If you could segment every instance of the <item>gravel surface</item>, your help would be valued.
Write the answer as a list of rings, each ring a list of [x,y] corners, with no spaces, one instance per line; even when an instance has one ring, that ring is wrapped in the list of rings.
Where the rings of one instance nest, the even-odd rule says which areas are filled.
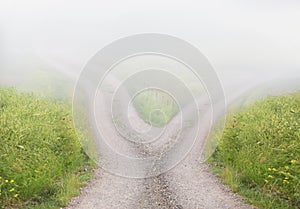
[[[205,208],[209,209],[224,208],[255,208],[248,205],[244,204],[239,196],[231,192],[230,189],[220,183],[220,180],[210,173],[206,164],[200,164],[194,166],[187,162],[183,162],[171,171],[157,177],[144,179],[133,179],[121,177],[111,174],[101,169],[95,169],[95,177],[86,187],[81,190],[81,195],[73,199],[67,208],[89,209],[114,208],[132,209],[145,208]]]
[[[255,208],[242,203],[242,198],[235,194],[227,187],[221,184],[219,179],[210,172],[207,164],[203,163],[201,138],[204,139],[207,135],[207,130],[211,124],[203,122],[211,112],[207,106],[204,99],[201,103],[203,108],[199,111],[202,118],[202,125],[199,133],[200,139],[194,145],[192,149],[188,154],[181,162],[171,169],[158,176],[143,178],[129,178],[118,176],[103,169],[99,168],[94,171],[94,179],[88,183],[86,187],[81,189],[81,195],[73,199],[66,208],[73,209],[77,208],[82,209],[109,209],[113,208],[132,209],[146,208],[149,209],[172,208],[176,209],[185,208],[189,209],[196,208],[214,209],[219,208]],[[166,141],[150,143],[148,146],[142,145],[137,145],[127,140],[121,140],[117,138],[124,137],[117,133],[115,129],[115,125],[111,122],[111,113],[108,109],[102,108],[101,112],[95,117],[102,118],[105,134],[111,138],[111,143],[127,155],[136,156],[146,156],[151,155],[157,156],[157,160],[152,167],[147,167],[147,172],[151,173],[154,168],[163,168],[164,164],[160,160],[160,153],[164,152],[170,145],[178,143],[173,135],[178,132],[176,116],[167,127],[162,137]],[[137,115],[134,108],[125,109],[119,111],[129,111],[129,116],[133,121],[137,127],[147,128],[147,126]],[[105,104],[104,101],[108,101],[112,96],[107,93],[103,95],[99,95],[99,105],[109,107],[109,104]],[[184,113],[194,115],[187,107]],[[185,139],[189,139],[189,131],[184,134]],[[130,137],[134,136],[131,133]],[[138,169],[133,167],[133,170]]]

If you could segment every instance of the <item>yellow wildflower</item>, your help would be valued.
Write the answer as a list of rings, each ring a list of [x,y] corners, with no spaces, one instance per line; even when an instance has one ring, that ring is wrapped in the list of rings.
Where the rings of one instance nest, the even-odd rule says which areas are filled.
[[[15,191],[15,189],[13,188],[8,191],[11,192]]]
[[[268,167],[268,171],[271,171],[273,169],[269,168]]]
[[[283,182],[289,184],[289,181],[285,179],[284,178]]]
[[[266,184],[270,182],[269,181],[265,179],[266,180],[264,180]]]
[[[14,196],[16,199],[19,195],[20,194],[15,194]]]
[[[291,160],[291,164],[294,164],[292,165],[296,164],[297,161],[295,160]]]
[[[271,175],[268,175],[268,178],[275,178]]]
[[[8,183],[10,181],[6,180],[5,179],[5,183]]]
[[[10,183],[14,183],[14,180],[11,180]]]
[[[289,166],[285,166],[285,169],[288,170],[289,168]]]

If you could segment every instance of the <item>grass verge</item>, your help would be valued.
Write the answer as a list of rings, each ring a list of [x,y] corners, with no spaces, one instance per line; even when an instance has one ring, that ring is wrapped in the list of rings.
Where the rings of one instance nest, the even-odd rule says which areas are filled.
[[[223,182],[231,187],[233,191],[239,193],[245,197],[247,202],[262,208],[300,208],[300,93],[294,94],[279,96],[271,96],[264,99],[244,108],[239,112],[234,114],[230,114],[226,123],[225,129],[222,136],[215,153],[209,160],[212,165],[213,171],[219,175],[223,180]]]
[[[0,88],[0,179],[0,208],[57,208],[65,206],[70,199],[79,193],[79,189],[87,179],[91,178],[91,172],[86,172],[87,168],[91,168],[92,164],[82,150],[74,129],[72,123],[72,116],[70,106],[63,103],[53,101],[43,98],[39,98],[32,94],[28,93],[19,93],[15,90],[11,88]]]

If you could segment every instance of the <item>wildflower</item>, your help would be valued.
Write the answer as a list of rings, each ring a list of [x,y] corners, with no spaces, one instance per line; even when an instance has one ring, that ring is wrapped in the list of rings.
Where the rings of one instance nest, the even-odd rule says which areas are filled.
[[[295,160],[291,160],[291,164],[294,164],[292,165],[296,164],[297,161]]]
[[[284,178],[283,182],[289,184],[289,181],[285,179]]]
[[[19,195],[20,194],[15,194],[14,196],[16,199]]]
[[[289,168],[289,166],[285,166],[285,169],[288,170]]]
[[[15,189],[13,188],[8,191],[11,192],[15,191]]]
[[[10,183],[14,183],[14,180],[11,180]]]
[[[277,169],[276,168],[272,168],[273,171],[277,171]]]
[[[268,171],[271,171],[273,169],[269,168],[268,167]]]
[[[5,179],[5,183],[8,183],[10,181],[6,180]]]
[[[265,179],[266,180],[264,180],[267,185],[269,183],[269,181]]]
[[[275,178],[271,175],[268,175],[268,178],[272,178],[270,179]]]

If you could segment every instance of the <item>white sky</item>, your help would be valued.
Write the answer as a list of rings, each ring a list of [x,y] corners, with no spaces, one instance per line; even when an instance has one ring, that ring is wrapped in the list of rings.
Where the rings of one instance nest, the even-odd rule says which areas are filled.
[[[2,62],[8,64],[17,60],[25,59],[29,56],[42,58],[51,62],[61,62],[79,67],[73,70],[79,70],[93,54],[104,46],[117,39],[129,35],[147,32],[166,33],[189,41],[201,50],[208,58],[219,73],[226,73],[231,71],[250,72],[295,73],[300,72],[300,0],[254,0],[250,1],[242,0],[218,0],[214,1],[188,0],[181,1],[169,0],[151,0],[147,1],[137,0],[84,1],[28,0],[0,0],[0,38]]]

